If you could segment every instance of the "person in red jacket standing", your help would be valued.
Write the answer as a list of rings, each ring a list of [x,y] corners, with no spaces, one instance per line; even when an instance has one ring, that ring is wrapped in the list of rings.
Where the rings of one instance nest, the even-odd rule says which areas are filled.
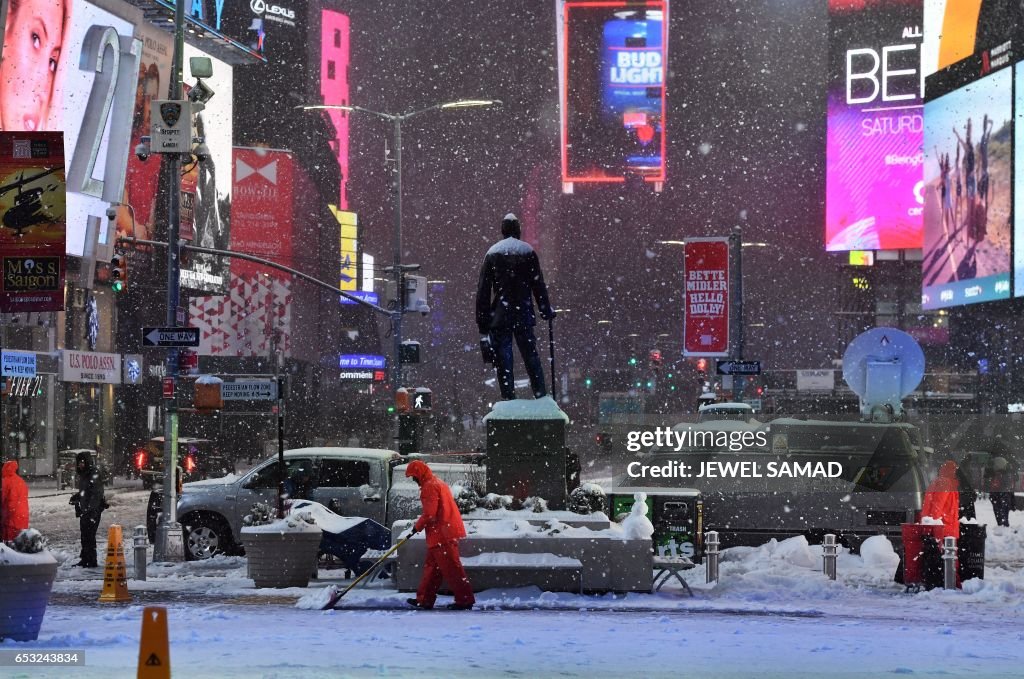
[[[406,476],[414,479],[420,488],[420,497],[423,510],[409,535],[426,530],[427,553],[423,575],[415,598],[408,599],[409,604],[418,608],[432,609],[443,579],[455,595],[455,601],[447,608],[458,610],[472,609],[475,600],[472,589],[460,560],[457,541],[467,536],[458,507],[446,483],[434,475],[426,464],[419,460],[413,460],[407,467]]]
[[[2,499],[0,505],[0,540],[9,542],[14,540],[21,531],[29,527],[29,515],[28,492],[27,483],[17,474],[18,463],[15,459],[4,463],[2,469]]]
[[[942,536],[959,538],[959,488],[956,474],[957,466],[954,461],[948,460],[941,465],[938,476],[929,486],[926,491],[922,508],[921,515],[941,520],[943,524]]]

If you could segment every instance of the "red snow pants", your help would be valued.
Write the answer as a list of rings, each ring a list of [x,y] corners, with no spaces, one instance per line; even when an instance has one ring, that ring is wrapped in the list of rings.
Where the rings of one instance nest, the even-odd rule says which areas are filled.
[[[457,541],[453,540],[428,548],[422,578],[417,591],[417,599],[421,607],[429,608],[434,605],[439,588],[444,580],[455,596],[455,604],[470,605],[475,603],[473,592],[460,559]]]

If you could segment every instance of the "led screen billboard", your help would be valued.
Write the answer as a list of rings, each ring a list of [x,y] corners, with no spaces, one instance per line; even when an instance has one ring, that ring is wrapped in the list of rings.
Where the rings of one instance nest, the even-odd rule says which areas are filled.
[[[730,317],[729,238],[692,238],[685,241],[684,265],[684,356],[724,357],[729,355],[730,349],[729,321]]]
[[[107,205],[122,198],[141,45],[132,38],[134,27],[129,18],[135,10],[125,5],[123,15],[80,0],[24,0],[9,8],[4,37],[3,61],[0,67],[0,124],[5,131],[63,131],[67,180],[67,253],[83,256],[87,223],[92,216],[102,228],[98,234],[101,244],[107,241],[105,212]]]
[[[1019,133],[1013,136],[1015,146],[1014,153],[1014,199],[1015,203],[1014,216],[1014,247],[1013,260],[1014,282],[1014,297],[1024,297],[1024,172],[1021,168],[1024,161],[1024,136]],[[1015,121],[1019,127],[1024,119],[1024,92],[1021,87],[1024,82],[1024,62],[1020,62],[1015,67]]]
[[[1012,113],[1012,69],[1006,68],[991,72],[991,55],[985,52],[928,77],[928,100],[925,106],[925,241],[922,268],[922,304],[925,310],[1008,298],[1010,294]]]
[[[665,86],[668,2],[661,0],[642,2],[563,0],[557,4],[562,137],[562,179],[564,184],[595,182],[623,182],[627,176],[638,176],[649,182],[663,182],[665,177]]]
[[[923,69],[926,76],[982,51],[993,48],[1009,40],[1021,37],[1024,30],[1024,7],[1019,0],[924,0],[924,15],[925,33],[922,58]]]
[[[923,81],[920,74],[921,10],[920,0],[830,0],[830,72],[828,98],[826,249],[830,251],[896,249],[914,249],[922,247],[922,194]]]

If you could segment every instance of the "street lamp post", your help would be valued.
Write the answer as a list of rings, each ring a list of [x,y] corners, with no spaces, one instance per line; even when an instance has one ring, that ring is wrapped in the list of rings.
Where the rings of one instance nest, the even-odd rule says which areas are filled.
[[[165,379],[170,380],[172,396],[167,400],[165,410],[163,496],[162,513],[154,546],[154,562],[181,561],[184,555],[182,529],[175,515],[176,510],[177,436],[178,415],[176,405],[176,387],[179,357],[178,348],[168,348]],[[177,309],[180,299],[180,206],[182,157],[177,153],[172,153],[169,157],[171,182],[168,199],[167,299],[166,320],[168,328],[177,326]],[[171,101],[180,101],[183,97],[184,27],[184,2],[175,2],[174,45],[172,58]]]
[[[402,122],[426,112],[441,109],[502,106],[501,100],[461,100],[434,105],[402,114],[390,114],[350,105],[306,105],[295,107],[300,110],[337,110],[368,114],[387,120],[393,124],[393,141],[395,152],[392,187],[394,207],[393,213],[393,264],[391,268],[396,286],[396,308],[391,315],[393,338],[393,356],[391,368],[391,376],[393,401],[397,396],[397,391],[402,385],[401,351],[402,341],[402,317],[404,310],[404,272],[418,267],[414,265],[402,265]]]

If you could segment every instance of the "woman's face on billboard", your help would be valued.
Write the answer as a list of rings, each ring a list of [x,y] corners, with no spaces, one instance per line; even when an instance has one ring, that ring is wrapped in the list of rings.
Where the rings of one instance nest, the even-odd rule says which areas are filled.
[[[32,131],[41,129],[45,124],[51,101],[56,73],[61,53],[64,30],[65,0],[12,0],[9,7],[4,36],[3,60],[0,66],[0,124],[5,131]]]

